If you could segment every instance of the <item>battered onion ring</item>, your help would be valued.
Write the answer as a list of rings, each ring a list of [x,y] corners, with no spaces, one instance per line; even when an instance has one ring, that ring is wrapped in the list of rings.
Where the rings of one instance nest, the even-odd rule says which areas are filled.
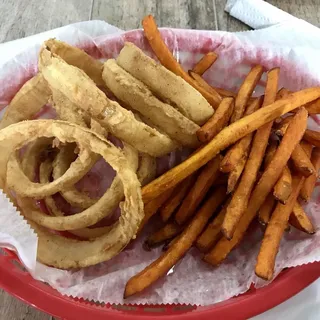
[[[46,120],[37,120],[33,121],[27,121],[12,125],[0,131],[0,147],[2,151],[2,156],[0,159],[0,168],[6,164],[12,151],[18,149],[23,145],[39,137],[57,137],[61,142],[68,143],[76,142],[81,149],[91,149],[93,152],[101,154],[106,161],[116,170],[123,184],[125,197],[125,201],[120,204],[121,212],[121,216],[118,223],[114,224],[108,234],[98,238],[93,241],[79,241],[52,234],[48,231],[34,223],[30,222],[30,224],[35,230],[39,237],[38,256],[38,260],[43,263],[59,268],[67,269],[71,268],[84,267],[110,259],[125,247],[131,239],[135,237],[139,225],[144,215],[140,184],[135,173],[130,168],[127,161],[122,152],[106,140],[87,129],[68,123],[62,121]],[[5,171],[1,168],[0,171],[2,180],[5,175]],[[24,207],[22,213],[27,211]]]
[[[68,232],[72,234],[85,239],[91,239],[99,237],[109,232],[112,226],[105,226],[107,227],[91,228],[84,228],[70,231]],[[48,183],[52,172],[52,160],[48,159],[41,163],[39,172],[40,182],[43,183]],[[54,200],[51,196],[50,196],[43,199],[50,213],[55,217],[64,216],[64,213],[58,209]]]
[[[155,179],[156,175],[156,159],[146,154],[141,154],[139,167],[137,173],[138,178],[142,186],[143,186]]]
[[[30,144],[26,150],[22,157],[21,163],[22,169],[25,174],[28,178],[29,180],[34,181],[37,165],[39,164],[40,160],[41,153],[47,149],[52,143],[53,139],[51,138],[40,138]]]
[[[52,98],[54,106],[60,119],[65,121],[69,121],[87,128],[87,124],[88,120],[76,106],[66,97],[58,91],[54,90],[52,92]],[[61,195],[73,206],[85,209],[93,205],[98,200],[88,197],[85,193],[79,192],[73,185],[70,188],[61,190]],[[55,180],[61,177],[69,167],[72,161],[70,155],[72,158],[73,150],[68,149],[61,152],[57,155],[57,161],[53,165],[53,177]],[[91,120],[91,129],[98,134],[105,135],[106,131],[99,123],[92,119]],[[92,153],[92,154],[88,161],[84,166],[89,171],[99,158],[99,155]],[[60,167],[56,164],[59,163]]]
[[[92,198],[84,193],[79,191],[73,186],[69,189],[65,190],[64,189],[60,192],[67,202],[74,206],[79,208],[86,209],[90,207],[96,203],[98,199]],[[67,159],[68,155],[63,153],[59,153],[56,157],[60,159],[59,160],[60,165],[53,165],[53,178],[58,179],[64,174],[70,165],[72,159]],[[136,173],[138,165],[138,152],[128,144],[124,144],[123,151],[129,162],[132,166],[132,168]]]
[[[40,72],[38,74],[25,83],[21,88],[16,94],[6,109],[3,117],[0,121],[0,130],[14,123],[25,120],[30,119],[48,102],[51,92],[47,82],[44,78]]]
[[[13,152],[7,164],[7,186],[15,190],[20,196],[29,197],[33,197],[37,199],[40,199],[58,192],[63,188],[67,188],[73,185],[78,181],[91,169],[84,165],[91,161],[91,152],[85,148],[84,150],[80,150],[80,152],[76,160],[72,162],[69,168],[62,177],[47,184],[43,184],[30,181],[23,171],[19,160],[17,152]]]
[[[97,88],[94,82],[81,70],[68,64],[60,58],[53,54],[45,48],[42,47],[39,58],[39,67],[52,90],[57,90],[67,97],[80,109],[87,113],[96,120],[116,137],[130,144],[140,151],[147,153],[153,156],[162,156],[172,151],[177,148],[177,144],[167,136],[152,128],[143,123],[137,121],[132,113],[119,105],[118,103],[107,98],[103,92]]]

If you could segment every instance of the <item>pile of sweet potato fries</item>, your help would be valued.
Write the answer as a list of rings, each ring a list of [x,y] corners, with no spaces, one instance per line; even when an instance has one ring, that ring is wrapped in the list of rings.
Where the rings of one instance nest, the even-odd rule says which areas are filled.
[[[203,260],[215,267],[223,262],[233,248],[240,244],[250,225],[256,218],[266,228],[258,257],[255,272],[260,277],[269,281],[273,277],[275,260],[283,233],[290,225],[310,235],[315,232],[315,228],[299,202],[299,197],[304,201],[309,201],[317,179],[320,166],[320,133],[307,129],[308,115],[320,113],[320,88],[308,88],[295,93],[285,89],[278,90],[280,68],[268,69],[264,95],[259,97],[253,97],[254,90],[265,70],[260,64],[252,68],[236,93],[210,86],[202,77],[218,58],[217,54],[211,52],[205,55],[192,70],[186,72],[174,57],[164,42],[152,16],[148,16],[142,21],[145,35],[161,64],[171,71],[185,80],[200,92],[215,109],[214,115],[198,130],[197,135],[202,146],[186,160],[143,188],[143,198],[145,205],[145,217],[141,229],[154,214],[159,214],[165,224],[162,228],[150,235],[146,242],[149,247],[165,243],[166,249],[158,259],[128,281],[124,296],[128,297],[142,291],[168,272],[185,254],[194,245],[204,254]]]

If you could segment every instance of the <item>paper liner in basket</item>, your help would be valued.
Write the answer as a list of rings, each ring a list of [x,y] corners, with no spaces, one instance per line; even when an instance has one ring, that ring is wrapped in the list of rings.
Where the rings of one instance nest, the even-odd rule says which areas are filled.
[[[258,228],[247,235],[239,248],[233,251],[225,262],[219,268],[214,268],[202,262],[200,253],[194,248],[164,277],[142,294],[124,301],[123,292],[127,280],[157,258],[161,253],[161,248],[155,249],[149,252],[145,251],[142,246],[145,234],[141,236],[116,257],[107,262],[81,270],[63,271],[37,264],[34,274],[35,278],[47,282],[63,294],[101,302],[149,304],[184,304],[207,305],[218,302],[247,291],[253,281],[258,286],[266,285],[264,281],[258,280],[254,274],[254,268],[263,232]],[[293,90],[320,84],[320,66],[317,62],[317,49],[298,47],[284,42],[280,45],[258,41],[255,32],[236,34],[220,32],[164,29],[162,33],[166,42],[185,69],[189,69],[205,53],[213,50],[219,54],[219,59],[206,74],[207,80],[214,85],[236,90],[252,64],[261,64],[268,69],[278,66],[282,67],[280,85]],[[307,236],[296,230],[292,230],[284,236],[276,262],[276,275],[285,267],[294,266],[320,260],[320,231],[313,236]],[[151,51],[141,31],[131,31],[125,33],[107,34],[92,38],[86,33],[84,37],[78,32],[77,44],[99,53],[102,58],[116,57],[125,41],[132,41],[151,55]],[[0,73],[0,88],[1,101],[6,104],[22,83],[35,72],[36,61],[34,55],[29,59],[28,52],[25,52],[5,65]],[[319,188],[317,188],[310,203],[305,207],[318,230],[320,226],[320,207]],[[66,34],[61,33],[61,38],[68,39],[70,30],[66,30]],[[6,77],[10,73],[15,75],[7,85]],[[258,87],[257,92],[262,91],[263,78]],[[317,128],[318,124],[314,122],[310,124]],[[29,50],[33,55],[35,48]],[[34,234],[30,230],[30,237]]]

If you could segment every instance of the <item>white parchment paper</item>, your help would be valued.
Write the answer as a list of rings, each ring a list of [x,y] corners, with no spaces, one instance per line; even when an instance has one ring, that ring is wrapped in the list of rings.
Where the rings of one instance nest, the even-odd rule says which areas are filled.
[[[262,234],[259,228],[247,236],[240,247],[233,252],[219,268],[213,268],[201,261],[201,255],[194,248],[171,270],[169,274],[139,296],[123,301],[122,295],[127,280],[159,256],[161,248],[146,252],[142,247],[143,235],[112,260],[98,265],[80,270],[64,271],[34,263],[37,241],[33,231],[27,227],[18,231],[16,221],[21,219],[18,212],[1,204],[7,203],[0,193],[0,222],[5,221],[0,227],[0,245],[14,247],[25,265],[29,268],[36,279],[47,282],[63,294],[102,302],[117,303],[139,303],[144,304],[179,303],[207,305],[221,301],[246,291],[253,281],[258,287],[267,284],[254,276],[254,268]],[[251,65],[259,63],[268,69],[281,66],[281,85],[293,90],[320,84],[320,66],[318,62],[318,46],[312,46],[306,37],[302,37],[302,30],[296,31],[296,22],[288,22],[266,29],[236,34],[221,32],[163,29],[162,33],[168,45],[185,68],[189,70],[204,53],[213,50],[219,54],[219,59],[206,75],[207,80],[212,84],[236,91]],[[67,27],[55,31],[53,36],[81,47],[97,58],[107,58],[116,56],[126,40],[134,42],[151,55],[151,52],[141,31],[123,32],[100,21],[95,21]],[[22,52],[0,65],[0,107],[6,106],[12,97],[25,81],[35,74],[37,67],[37,54],[40,43],[51,34],[39,37]],[[284,268],[320,260],[320,231],[313,236],[307,236],[293,229],[283,238],[276,265],[276,274]],[[320,226],[319,189],[317,189],[306,208],[318,230]],[[309,124],[314,128],[318,128],[318,119],[314,118]],[[314,29],[305,27],[306,34],[317,33]],[[257,88],[257,92],[262,91],[263,79]],[[29,240],[27,247],[23,244]],[[304,28],[303,21],[300,28]]]

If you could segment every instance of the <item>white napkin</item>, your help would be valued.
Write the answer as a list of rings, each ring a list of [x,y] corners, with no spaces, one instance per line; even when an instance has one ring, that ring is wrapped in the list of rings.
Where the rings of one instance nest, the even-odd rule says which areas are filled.
[[[305,21],[306,20],[299,19],[262,0],[228,0],[225,9],[230,15],[241,21],[254,29],[260,29],[253,32],[246,32],[246,37],[250,33],[250,37],[256,41],[270,45],[295,47],[300,46],[318,49],[320,48],[320,29]]]

